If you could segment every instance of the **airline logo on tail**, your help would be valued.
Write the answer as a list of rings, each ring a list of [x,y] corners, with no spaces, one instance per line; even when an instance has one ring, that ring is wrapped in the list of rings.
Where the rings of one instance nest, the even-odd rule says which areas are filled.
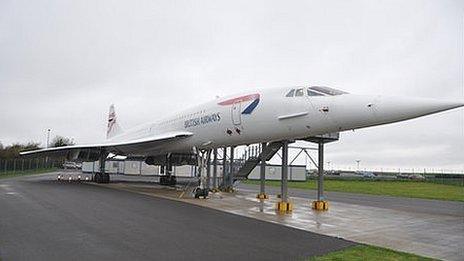
[[[117,119],[114,106],[113,103],[110,107],[108,117],[107,134],[107,138],[110,138],[122,132],[121,129],[118,124],[116,119]]]
[[[259,103],[260,99],[260,95],[261,94],[257,93],[256,94],[252,94],[238,97],[223,101],[217,104],[220,105],[225,106],[243,102],[249,102],[249,103],[241,113],[242,114],[251,114],[257,106]]]

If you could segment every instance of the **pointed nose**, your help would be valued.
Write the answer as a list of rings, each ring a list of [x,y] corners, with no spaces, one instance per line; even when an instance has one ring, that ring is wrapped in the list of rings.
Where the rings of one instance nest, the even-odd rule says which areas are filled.
[[[448,110],[464,106],[464,100],[446,100],[422,98],[397,97],[375,96],[368,96],[354,95],[350,94],[345,96],[341,95],[334,98],[330,112],[330,116],[338,131],[367,127],[397,122],[415,118]]]
[[[423,98],[414,98],[392,97],[378,97],[378,102],[371,105],[373,113],[376,115],[377,120],[393,122],[415,118],[448,110],[464,106],[464,101],[454,100],[446,100]],[[369,107],[370,104],[366,105]]]

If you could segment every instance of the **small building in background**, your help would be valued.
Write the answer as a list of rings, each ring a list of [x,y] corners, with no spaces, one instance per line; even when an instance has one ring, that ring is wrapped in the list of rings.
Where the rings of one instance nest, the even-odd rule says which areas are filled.
[[[105,166],[105,172],[110,174],[133,175],[144,175],[148,176],[151,175],[155,176],[162,175],[163,173],[161,166],[155,165],[147,165],[144,161],[128,160],[107,160]],[[288,171],[288,181],[306,181],[306,169],[304,165],[290,165]],[[181,166],[173,166],[173,174],[178,177],[195,177],[197,166],[189,165],[183,165]],[[281,165],[267,165],[266,167],[266,180],[281,180]],[[99,162],[82,162],[82,173],[95,173],[99,172]],[[247,179],[256,180],[260,180],[260,169],[259,165],[252,170]],[[223,169],[222,165],[217,164],[217,177],[222,178]],[[211,164],[211,178],[213,174],[213,167]]]
[[[306,166],[302,165],[292,165],[288,167],[288,180],[291,181],[306,181]],[[281,180],[282,174],[282,169],[281,165],[272,165],[268,164],[267,166],[266,164],[266,180]],[[254,168],[250,174],[249,173],[248,179],[253,180],[259,180],[260,178],[260,169],[259,164],[258,166]]]

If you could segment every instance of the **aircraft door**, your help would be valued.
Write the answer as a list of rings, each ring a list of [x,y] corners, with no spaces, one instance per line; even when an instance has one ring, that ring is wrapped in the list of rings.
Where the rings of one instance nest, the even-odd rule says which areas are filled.
[[[231,109],[231,113],[232,121],[234,125],[240,125],[241,123],[241,102],[239,101],[234,103],[233,102]]]

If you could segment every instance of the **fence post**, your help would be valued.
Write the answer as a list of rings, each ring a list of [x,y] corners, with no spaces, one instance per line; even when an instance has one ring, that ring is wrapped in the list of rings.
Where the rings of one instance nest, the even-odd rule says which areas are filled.
[[[16,158],[14,158],[13,161],[13,173],[17,172],[16,171]]]

